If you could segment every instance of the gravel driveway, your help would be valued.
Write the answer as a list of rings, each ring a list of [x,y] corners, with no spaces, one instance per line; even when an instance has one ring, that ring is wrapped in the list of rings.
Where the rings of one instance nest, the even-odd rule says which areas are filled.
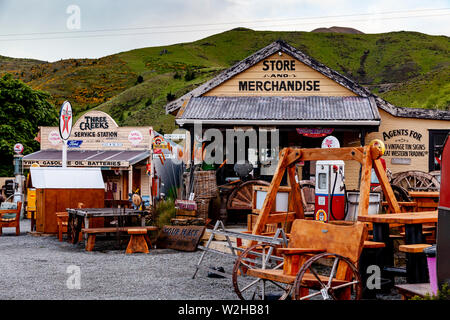
[[[196,278],[192,279],[196,264],[202,252],[181,252],[169,249],[156,249],[147,254],[124,255],[126,243],[121,251],[117,241],[97,241],[93,252],[86,252],[83,244],[72,245],[65,241],[59,242],[56,237],[32,236],[26,233],[30,228],[30,220],[22,220],[21,225],[21,235],[17,237],[13,228],[5,228],[0,239],[0,269],[2,273],[0,280],[0,299],[146,299],[159,300],[198,299],[203,300],[216,299],[220,300],[237,298],[232,287],[231,280],[225,279],[208,278],[206,272],[200,270]],[[66,282],[73,273],[67,273],[67,268],[72,265],[80,266],[80,289],[68,289]],[[224,264],[223,257],[210,255],[205,264],[225,267],[229,273],[233,260],[229,259],[228,267]],[[117,246],[116,250],[110,249]]]
[[[126,242],[121,248],[117,240],[107,241],[97,241],[93,252],[85,252],[83,243],[72,245],[65,241],[59,242],[55,236],[32,236],[26,232],[31,229],[29,220],[22,220],[21,225],[21,236],[15,236],[15,229],[9,228],[3,229],[3,234],[0,238],[0,269],[2,273],[0,280],[0,300],[21,299],[66,299],[70,300],[83,299],[93,300],[97,299],[170,300],[224,300],[237,299],[230,279],[220,278],[208,278],[206,271],[199,271],[196,278],[191,279],[202,251],[182,252],[169,249],[152,249],[149,254],[139,254],[125,255]],[[227,273],[231,273],[234,259],[220,255],[208,254],[203,266],[223,266]],[[78,266],[80,273],[80,289],[69,289],[67,283],[74,284],[68,279],[73,279],[74,273],[70,266]],[[391,294],[378,295],[377,298],[382,300],[401,299],[394,289]]]

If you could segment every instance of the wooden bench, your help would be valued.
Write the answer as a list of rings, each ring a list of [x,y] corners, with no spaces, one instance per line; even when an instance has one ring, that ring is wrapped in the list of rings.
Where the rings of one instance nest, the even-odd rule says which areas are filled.
[[[126,250],[126,254],[138,253],[139,252],[149,254],[148,245],[151,247],[151,243],[149,237],[148,239],[147,230],[144,228],[134,228],[132,229],[128,229],[128,234],[132,235],[131,236]]]
[[[428,271],[427,266],[426,257],[423,251],[426,247],[427,248],[432,246],[428,244],[409,244],[405,245],[399,245],[399,252],[405,252],[407,261],[406,260],[407,280],[408,283],[420,283],[428,281]]]
[[[432,246],[429,244],[410,244],[408,245],[400,245],[399,247],[399,251],[407,253],[423,253],[423,249],[430,247]]]
[[[93,228],[84,228],[80,231],[88,235],[88,237],[85,249],[87,251],[92,251],[94,247],[97,233],[98,234],[108,233],[123,232],[128,232],[130,228],[131,229],[145,229],[147,232],[150,231],[158,230],[158,227],[154,226],[148,226],[142,227],[131,226],[127,227],[115,227]]]

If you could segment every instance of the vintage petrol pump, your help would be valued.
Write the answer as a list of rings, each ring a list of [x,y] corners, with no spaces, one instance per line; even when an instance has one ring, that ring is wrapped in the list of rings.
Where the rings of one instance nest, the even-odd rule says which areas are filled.
[[[346,197],[344,170],[345,162],[340,160],[332,160],[328,161],[316,161],[316,175],[315,198],[315,220],[327,222],[331,220],[344,220],[345,218]],[[340,148],[339,142],[334,136],[328,136],[323,141],[322,148]]]
[[[316,161],[316,176],[315,199],[315,220],[327,222],[331,220],[344,220],[345,216],[345,208],[346,204],[345,193],[344,161],[336,160],[338,161]]]

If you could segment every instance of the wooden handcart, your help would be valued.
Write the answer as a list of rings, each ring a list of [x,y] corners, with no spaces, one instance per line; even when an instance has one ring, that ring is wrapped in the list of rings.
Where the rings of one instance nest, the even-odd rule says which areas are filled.
[[[256,244],[244,251],[235,262],[232,279],[235,291],[240,299],[285,299],[289,297],[300,300],[317,298],[328,299],[361,299],[362,285],[360,276],[356,266],[367,235],[367,229],[363,223],[356,223],[349,225],[342,225],[309,220],[297,219],[292,226],[288,248],[278,248],[274,245],[268,244]],[[284,256],[283,263],[275,259],[277,253]],[[260,257],[254,254],[259,251]]]
[[[362,286],[357,266],[367,233],[367,227],[361,222],[331,222],[327,224],[319,221],[305,220],[300,189],[296,175],[295,164],[300,161],[331,160],[355,160],[362,165],[358,216],[368,215],[371,174],[372,167],[377,176],[389,208],[391,212],[400,213],[400,208],[380,160],[384,152],[384,146],[381,141],[376,140],[363,147],[356,147],[321,149],[302,149],[284,148],[280,153],[279,162],[256,222],[252,231],[253,236],[265,232],[266,224],[293,221],[288,248],[277,248],[268,244],[259,244],[255,241],[249,243],[247,248],[236,261],[233,270],[233,283],[237,296],[242,299],[266,299],[270,298],[283,299],[290,297],[297,299],[310,299],[318,297],[325,299],[361,299]],[[289,211],[283,214],[273,210],[280,184],[285,172],[287,172],[287,180],[291,189]],[[285,258],[282,263],[272,257],[281,255]]]

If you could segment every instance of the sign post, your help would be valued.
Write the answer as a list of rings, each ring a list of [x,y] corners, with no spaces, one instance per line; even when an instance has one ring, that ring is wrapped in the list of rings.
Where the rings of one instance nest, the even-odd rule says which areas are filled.
[[[62,168],[67,168],[67,141],[70,136],[72,128],[72,122],[73,118],[72,109],[70,102],[66,101],[62,105],[60,110],[59,121],[59,132],[60,136],[63,141],[62,156]]]

